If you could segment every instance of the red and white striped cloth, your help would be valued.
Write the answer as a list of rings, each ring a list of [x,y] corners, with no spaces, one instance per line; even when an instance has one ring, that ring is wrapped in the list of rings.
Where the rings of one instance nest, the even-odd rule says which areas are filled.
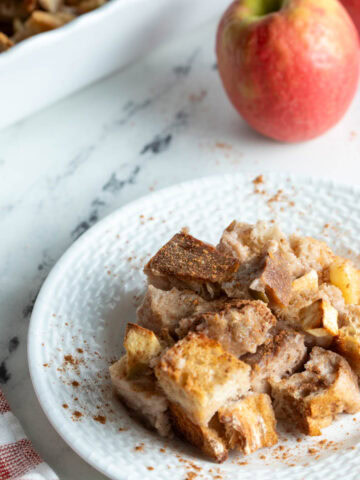
[[[45,462],[41,458],[34,449],[31,443],[26,437],[24,432],[18,420],[11,412],[10,407],[3,394],[0,389],[0,480],[58,480],[57,476]]]

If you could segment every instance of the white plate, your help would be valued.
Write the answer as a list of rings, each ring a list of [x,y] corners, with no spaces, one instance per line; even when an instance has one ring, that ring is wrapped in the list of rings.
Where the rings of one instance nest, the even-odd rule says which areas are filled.
[[[0,56],[0,76],[1,80],[0,97],[1,112],[0,128],[7,126],[27,116],[97,80],[108,75],[161,44],[186,33],[195,28],[220,15],[224,8],[223,2],[216,0],[207,0],[205,5],[204,0],[112,0],[103,7],[81,16],[61,28],[34,36],[22,42]]]
[[[234,454],[220,467],[203,458],[197,451],[177,440],[166,442],[131,419],[118,401],[112,397],[107,370],[110,362],[120,356],[124,325],[135,320],[135,309],[145,288],[145,279],[142,270],[145,261],[166,241],[183,226],[188,226],[193,234],[206,241],[216,242],[224,228],[234,218],[251,223],[259,219],[277,219],[284,230],[289,233],[298,229],[305,234],[325,238],[339,253],[360,252],[360,190],[330,182],[270,174],[265,176],[265,184],[254,185],[252,174],[201,179],[170,188],[141,199],[110,215],[81,237],[60,260],[47,279],[39,295],[33,312],[29,334],[28,351],[31,376],[40,402],[51,423],[74,450],[93,466],[111,478],[121,480],[167,479],[171,476],[172,480],[197,479],[289,479],[358,479],[360,475],[360,458],[357,445],[360,440],[359,417],[341,416],[321,437],[297,440],[300,435],[288,435],[288,440],[280,442],[281,447],[262,451],[247,458]],[[323,439],[334,441],[324,445]]]

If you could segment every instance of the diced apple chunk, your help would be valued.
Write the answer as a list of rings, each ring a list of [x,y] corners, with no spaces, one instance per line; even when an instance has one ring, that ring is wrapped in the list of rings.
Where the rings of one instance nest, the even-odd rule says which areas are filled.
[[[314,270],[310,270],[309,272],[302,276],[296,279],[292,282],[292,291],[297,293],[309,290],[312,291],[317,291],[318,289],[318,275],[316,271]]]
[[[325,328],[312,328],[314,329],[309,329],[305,330],[306,335],[305,340],[306,344],[310,344],[312,346],[319,346],[324,348],[328,348],[332,343],[334,338]]]
[[[346,304],[358,304],[360,299],[360,271],[355,268],[350,261],[339,258],[330,265],[329,270],[330,278],[330,282],[341,290],[345,300]]]
[[[338,313],[336,309],[328,302],[322,299],[319,299],[310,305],[301,309],[299,315],[302,326],[304,330],[322,328],[326,330],[330,335],[336,336],[338,333]]]
[[[324,329],[329,333],[334,336],[338,335],[339,330],[338,325],[338,313],[336,309],[331,305],[327,302],[323,300],[323,304],[325,304],[325,314],[323,317],[322,321]]]

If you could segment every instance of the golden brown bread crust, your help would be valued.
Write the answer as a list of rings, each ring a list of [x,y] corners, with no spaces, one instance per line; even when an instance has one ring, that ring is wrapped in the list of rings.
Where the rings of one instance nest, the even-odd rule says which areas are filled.
[[[155,374],[163,391],[171,402],[180,404],[190,419],[195,423],[206,426],[219,407],[230,399],[235,399],[248,391],[250,384],[249,378],[251,370],[249,366],[224,350],[220,343],[201,334],[190,333],[163,354],[155,368]]]
[[[224,462],[228,456],[228,450],[225,441],[214,428],[198,425],[192,422],[183,409],[178,404],[170,403],[169,405],[170,415],[173,426],[176,431],[190,443],[200,449],[204,453],[219,463]]]
[[[219,419],[225,426],[225,435],[230,449],[236,448],[245,454],[250,454],[261,448],[273,446],[278,440],[276,429],[276,421],[270,398],[267,394],[251,394],[228,406],[220,409],[218,413]]]
[[[182,232],[177,234],[154,255],[145,267],[144,271],[151,283],[160,288],[167,284],[160,281],[167,279],[170,287],[173,279],[186,283],[190,281],[200,284],[204,284],[208,283],[217,285],[231,279],[238,268],[239,264],[238,260],[231,256],[222,254],[212,246],[201,241],[186,233]],[[160,283],[155,282],[158,279]]]

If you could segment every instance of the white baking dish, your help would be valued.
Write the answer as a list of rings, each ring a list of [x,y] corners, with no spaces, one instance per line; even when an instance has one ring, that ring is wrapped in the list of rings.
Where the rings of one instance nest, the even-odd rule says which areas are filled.
[[[85,86],[113,72],[163,42],[180,35],[220,14],[227,4],[225,0],[113,0],[100,8],[79,18],[59,29],[38,35],[29,39],[0,55],[0,129],[27,116]]]

